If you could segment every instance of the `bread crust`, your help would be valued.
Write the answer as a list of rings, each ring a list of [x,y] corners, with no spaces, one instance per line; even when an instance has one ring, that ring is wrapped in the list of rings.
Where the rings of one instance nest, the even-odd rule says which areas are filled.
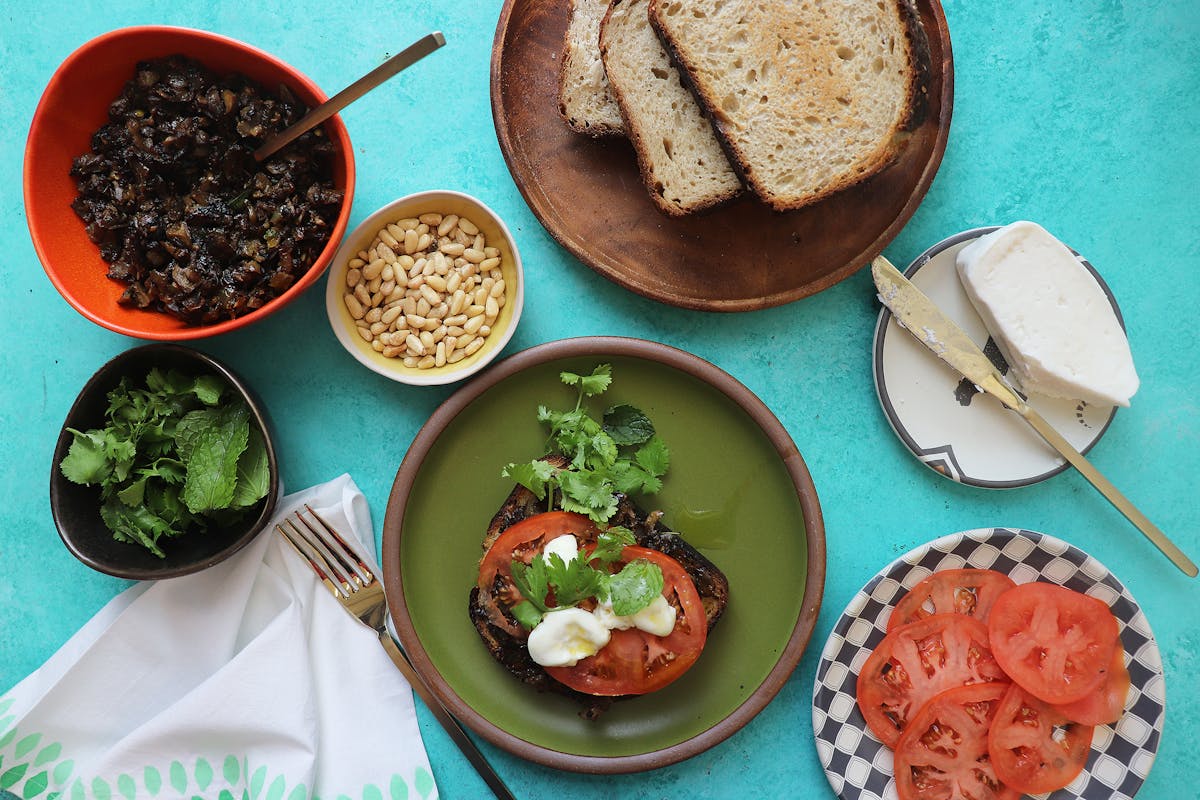
[[[931,69],[929,43],[912,0],[889,0],[898,11],[910,56],[907,82],[903,99],[902,114],[887,137],[878,142],[875,148],[857,159],[854,170],[843,173],[817,190],[798,197],[779,196],[764,185],[751,158],[738,145],[737,139],[730,131],[718,100],[695,78],[700,72],[699,65],[691,61],[686,48],[674,38],[668,26],[663,23],[661,6],[665,0],[650,0],[649,20],[670,58],[679,71],[681,80],[693,95],[710,120],[718,141],[741,180],[755,192],[763,202],[779,212],[795,210],[814,204],[836,193],[860,184],[881,172],[897,160],[913,131],[920,127],[928,114],[928,94]]]
[[[616,101],[625,125],[625,133],[634,148],[638,165],[640,177],[652,201],[659,210],[671,217],[682,217],[714,209],[728,203],[740,195],[745,187],[740,185],[725,192],[711,195],[700,201],[684,206],[668,201],[654,173],[653,164],[641,119],[631,110],[629,101],[620,85],[610,78],[609,87]],[[601,22],[600,31],[600,47],[601,59],[607,71],[609,64],[609,51],[605,33],[615,12],[629,0],[610,0],[609,6]],[[697,104],[699,111],[711,125],[712,121],[704,106]]]
[[[560,65],[558,80],[558,107],[560,115],[568,126],[574,131],[597,139],[623,137],[627,131],[602,120],[590,121],[572,116],[567,108],[565,97],[568,91],[568,81],[575,56],[571,37],[575,16],[578,12],[577,4],[579,0],[570,0],[568,10],[567,26],[563,38],[563,43],[559,61]],[[613,92],[610,84],[609,91]]]

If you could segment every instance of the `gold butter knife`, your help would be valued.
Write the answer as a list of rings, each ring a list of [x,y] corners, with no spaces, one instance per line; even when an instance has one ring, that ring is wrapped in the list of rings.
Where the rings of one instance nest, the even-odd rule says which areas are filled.
[[[1041,437],[1073,466],[1115,507],[1127,518],[1165,555],[1189,577],[1197,577],[1198,567],[1159,529],[1152,523],[1089,462],[1010,386],[996,367],[962,329],[947,317],[886,258],[880,255],[872,263],[872,273],[881,301],[892,313],[900,325],[947,364],[1021,416]]]

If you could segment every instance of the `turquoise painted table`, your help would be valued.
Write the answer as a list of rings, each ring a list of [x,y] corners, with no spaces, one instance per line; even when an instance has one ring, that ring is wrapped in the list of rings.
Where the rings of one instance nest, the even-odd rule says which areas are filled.
[[[62,548],[50,517],[46,490],[54,441],[69,404],[90,373],[111,356],[138,343],[86,322],[57,295],[35,257],[25,225],[20,191],[23,144],[39,95],[59,61],[88,39],[114,27],[151,22],[195,26],[251,42],[296,65],[329,91],[339,89],[427,29],[444,30],[448,49],[351,107],[343,116],[355,145],[359,180],[352,225],[392,197],[423,188],[457,188],[484,198],[510,223],[523,251],[529,283],[524,319],[507,352],[566,336],[619,333],[659,340],[705,357],[747,384],[781,418],[807,461],[820,495],[828,535],[828,582],[813,644],[775,701],[734,737],[685,764],[620,778],[569,774],[530,764],[483,744],[498,770],[521,797],[819,797],[831,795],[813,747],[809,707],[818,652],[841,610],[862,584],[899,552],[946,533],[997,524],[1045,531],[1083,547],[1116,572],[1144,607],[1161,647],[1167,679],[1167,723],[1156,763],[1140,797],[1161,798],[1194,794],[1194,733],[1200,726],[1200,585],[1175,570],[1075,473],[1065,473],[1030,488],[994,492],[954,484],[920,465],[892,434],[874,397],[869,352],[878,307],[865,270],[821,294],[783,307],[736,316],[689,312],[659,305],[610,284],[561,250],[530,213],[504,167],[490,116],[487,69],[499,3],[440,3],[424,0],[221,3],[53,3],[7,0],[0,21],[0,412],[0,563],[0,689],[7,689],[33,670],[126,583],[88,570]],[[922,207],[885,253],[905,265],[925,247],[962,229],[1026,218],[1036,220],[1088,255],[1120,301],[1143,386],[1092,453],[1093,462],[1186,550],[1200,556],[1200,412],[1195,308],[1200,286],[1196,185],[1200,177],[1200,5],[1191,0],[1128,4],[1114,0],[978,2],[946,1],[957,82],[954,119],[944,163]],[[363,369],[342,350],[325,322],[322,291],[314,290],[261,325],[197,343],[245,374],[274,412],[286,485],[295,490],[349,471],[367,494],[378,531],[390,486],[407,441],[451,390],[402,387]],[[485,788],[422,706],[419,721],[444,798],[482,797]],[[392,421],[388,441],[351,436],[347,408],[372,408]]]

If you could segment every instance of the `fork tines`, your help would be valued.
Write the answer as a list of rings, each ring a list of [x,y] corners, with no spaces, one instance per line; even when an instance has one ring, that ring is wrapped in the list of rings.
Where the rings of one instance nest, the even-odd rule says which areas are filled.
[[[276,525],[276,529],[301,557],[308,561],[314,571],[336,596],[348,598],[360,588],[370,584],[375,580],[371,570],[339,533],[306,503],[303,508]]]

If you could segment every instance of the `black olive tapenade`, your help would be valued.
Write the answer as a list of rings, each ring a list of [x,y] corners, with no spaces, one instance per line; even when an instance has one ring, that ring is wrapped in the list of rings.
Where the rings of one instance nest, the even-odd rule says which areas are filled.
[[[208,325],[248,314],[286,291],[309,269],[330,238],[343,197],[332,183],[333,145],[319,126],[259,165],[252,153],[269,136],[298,120],[308,109],[282,84],[275,96],[241,74],[218,77],[197,62],[178,55],[137,64],[135,74],[109,109],[109,121],[92,136],[91,151],[74,159],[71,172],[80,193],[71,204],[109,265],[108,277],[128,284],[120,303],[170,313],[190,325]]]

